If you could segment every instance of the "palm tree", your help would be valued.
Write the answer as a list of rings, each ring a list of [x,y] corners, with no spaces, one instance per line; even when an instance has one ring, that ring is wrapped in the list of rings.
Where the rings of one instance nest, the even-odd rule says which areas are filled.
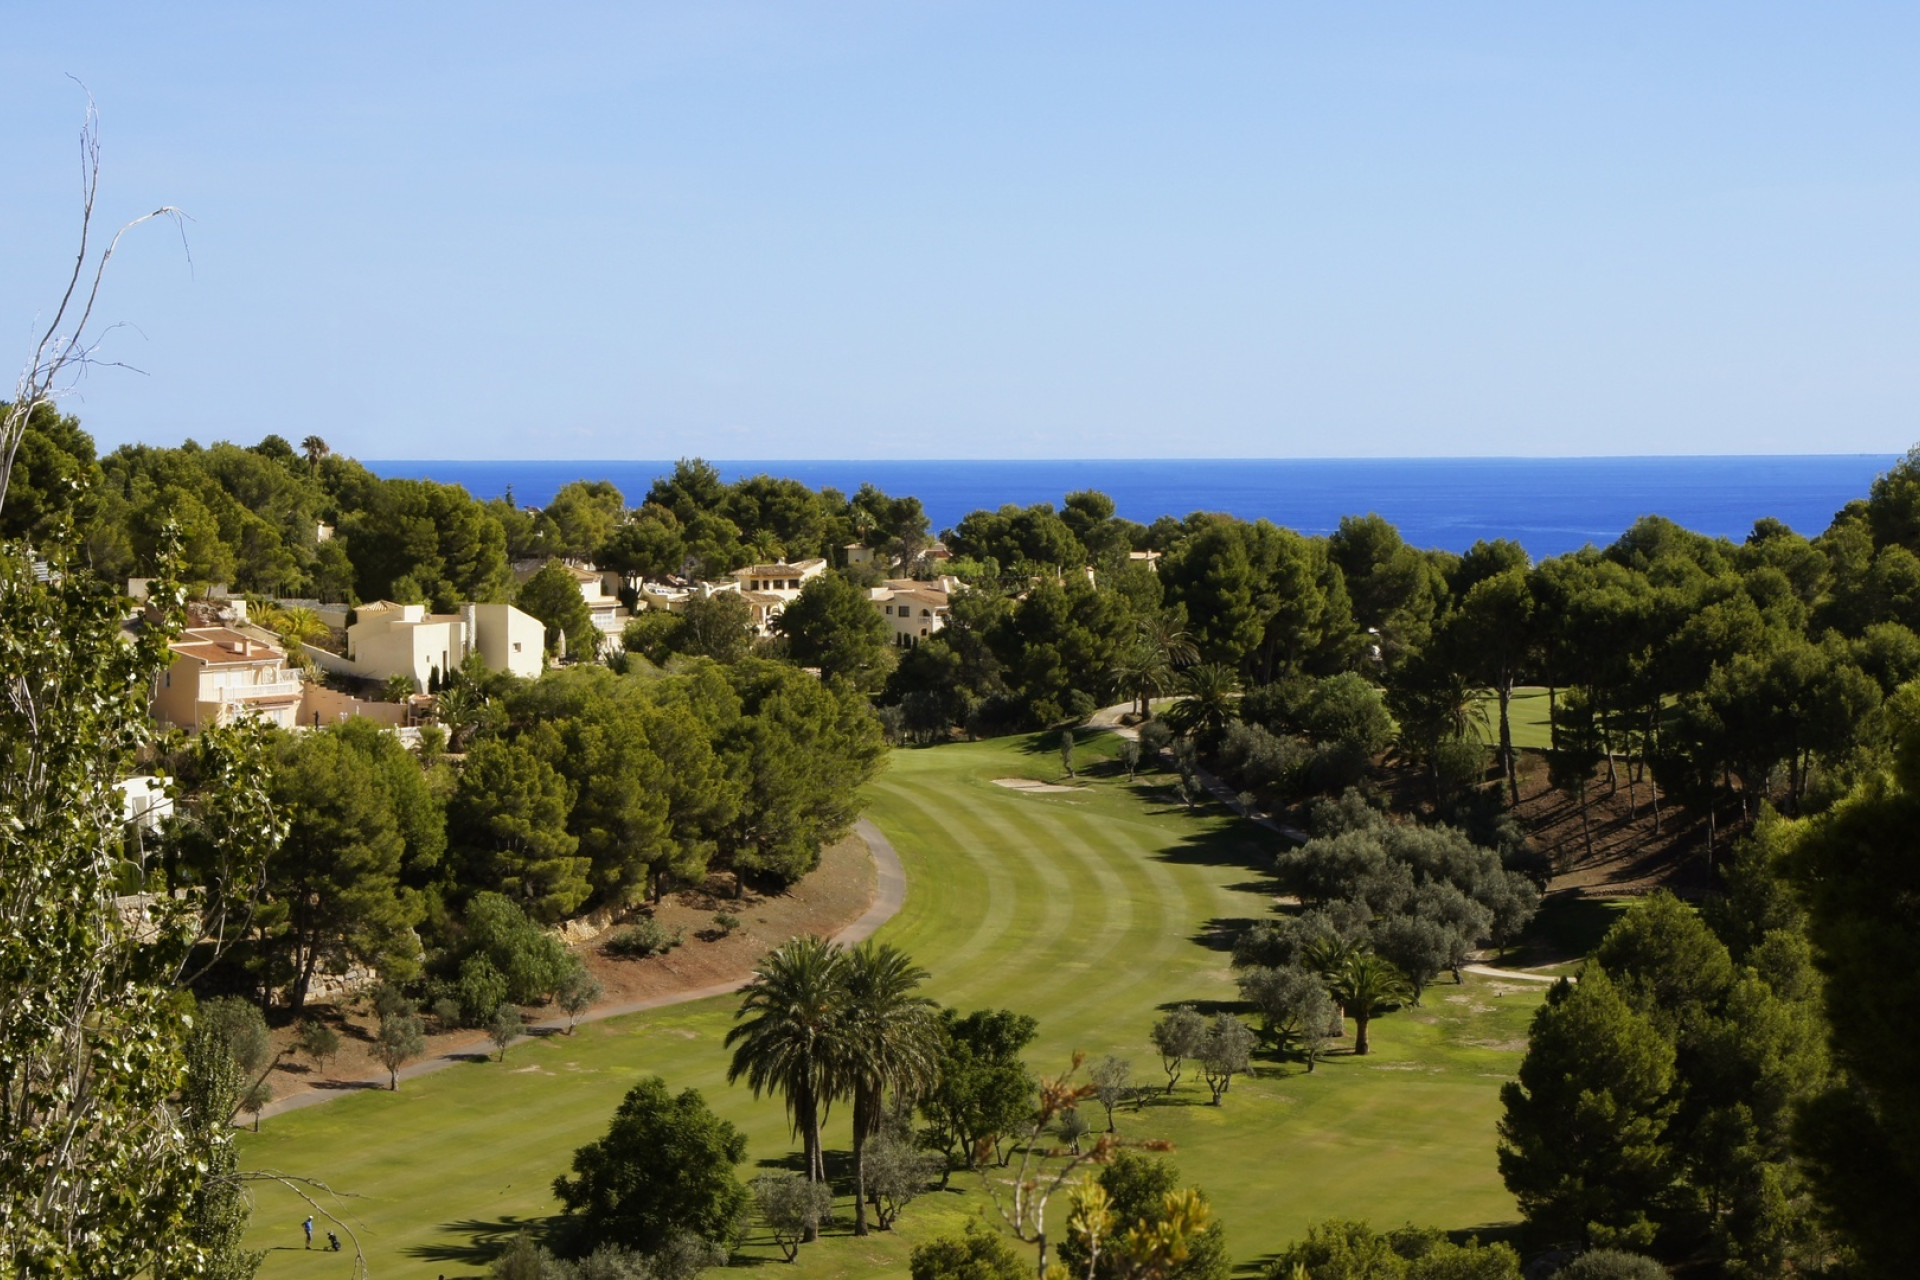
[[[278,612],[272,627],[291,648],[298,648],[308,641],[329,635],[330,629],[313,609],[297,606]]]
[[[1397,967],[1383,957],[1366,952],[1361,952],[1348,959],[1344,966],[1329,976],[1328,991],[1353,1019],[1355,1024],[1354,1054],[1365,1055],[1370,1049],[1368,1030],[1370,1021],[1382,1006],[1410,1002],[1413,997],[1411,985]]]
[[[940,1034],[933,1000],[913,993],[928,974],[896,947],[866,941],[847,954],[844,973],[846,993],[845,1017],[840,1030],[842,1053],[837,1074],[852,1097],[854,1158],[856,1174],[855,1235],[867,1235],[864,1156],[867,1140],[881,1130],[886,1092],[912,1097],[931,1089],[937,1078]]]
[[[1179,682],[1182,698],[1169,710],[1167,722],[1178,731],[1210,738],[1222,732],[1235,715],[1238,678],[1232,669],[1222,664],[1208,663],[1188,668],[1180,673]]]
[[[448,731],[448,750],[459,752],[473,729],[478,723],[487,704],[485,699],[476,693],[472,686],[462,683],[444,689],[436,696],[435,713],[440,724]]]
[[[726,1076],[730,1084],[744,1077],[756,1096],[775,1092],[783,1094],[794,1131],[801,1135],[808,1181],[825,1181],[821,1142],[821,1116],[839,1090],[843,1047],[846,953],[819,937],[808,935],[789,940],[762,960],[744,991],[744,999],[724,1043],[735,1050]],[[817,1239],[817,1227],[808,1229],[808,1240]]]
[[[1127,695],[1143,717],[1148,712],[1151,697],[1164,694],[1173,679],[1173,669],[1164,656],[1142,636],[1118,651],[1110,673],[1117,691]]]
[[[332,454],[330,448],[322,438],[316,435],[310,435],[302,441],[302,451],[312,469],[317,470],[321,462]]]

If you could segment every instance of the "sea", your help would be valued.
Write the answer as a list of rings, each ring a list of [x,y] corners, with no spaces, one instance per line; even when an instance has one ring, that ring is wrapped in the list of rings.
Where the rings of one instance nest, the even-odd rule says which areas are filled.
[[[894,496],[918,496],[938,532],[976,509],[1059,501],[1069,492],[1096,488],[1113,499],[1119,515],[1140,522],[1203,511],[1266,519],[1306,534],[1332,533],[1343,516],[1376,513],[1394,523],[1408,543],[1459,552],[1482,539],[1511,538],[1537,559],[1613,541],[1638,518],[1654,513],[1700,533],[1743,540],[1757,520],[1770,516],[1811,537],[1821,532],[1845,503],[1867,495],[1871,482],[1899,459],[1893,454],[1541,458],[1040,460],[1036,461],[844,460],[715,460],[713,464],[729,481],[763,473],[851,493],[867,482]],[[671,461],[549,461],[379,460],[365,464],[381,477],[429,478],[461,485],[479,499],[510,495],[519,506],[546,505],[562,485],[580,479],[610,481],[635,505],[655,479],[671,470]]]

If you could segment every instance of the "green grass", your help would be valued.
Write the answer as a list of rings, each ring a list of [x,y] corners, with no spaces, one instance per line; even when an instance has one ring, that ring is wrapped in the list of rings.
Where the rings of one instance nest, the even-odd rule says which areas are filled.
[[[1088,786],[1071,794],[1025,795],[992,785],[994,777],[1060,778],[1053,739],[1026,738],[899,752],[872,791],[871,814],[898,846],[909,876],[907,905],[881,936],[907,949],[933,973],[929,993],[961,1009],[1000,1005],[1037,1015],[1042,1035],[1028,1057],[1042,1073],[1057,1073],[1073,1050],[1130,1057],[1139,1082],[1163,1080],[1145,1033],[1164,1004],[1233,999],[1223,933],[1268,910],[1269,836],[1216,812],[1191,815],[1169,801],[1159,775],[1132,789],[1109,766],[1115,740],[1102,734],[1079,742],[1075,761]],[[692,1085],[749,1135],[749,1165],[787,1161],[793,1149],[779,1105],[725,1085],[723,1039],[734,1004],[729,998],[603,1023],[513,1051],[505,1064],[470,1063],[406,1084],[399,1093],[368,1092],[268,1121],[246,1144],[247,1164],[317,1177],[356,1196],[338,1208],[356,1226],[376,1276],[475,1275],[511,1232],[556,1210],[548,1187],[575,1147],[598,1136],[622,1093],[642,1074],[660,1073],[674,1089]],[[1265,1063],[1215,1110],[1197,1081],[1120,1122],[1123,1135],[1172,1139],[1183,1176],[1207,1190],[1241,1262],[1272,1254],[1316,1218],[1337,1215],[1461,1228],[1503,1222],[1515,1215],[1493,1162],[1498,1083],[1514,1071],[1537,992],[1508,993],[1471,978],[1467,986],[1436,985],[1420,1007],[1376,1021],[1370,1058],[1336,1054],[1309,1077],[1296,1064]],[[983,1203],[976,1178],[961,1173],[950,1191],[916,1200],[894,1231],[855,1241],[843,1222],[781,1275],[820,1277],[901,1276],[911,1244],[952,1228]],[[350,1258],[301,1251],[297,1224],[307,1211],[291,1193],[270,1187],[260,1191],[252,1243],[270,1252],[265,1277],[349,1276]],[[828,1145],[846,1147],[846,1111],[835,1109]],[[770,1260],[770,1245],[756,1237],[746,1258]]]
[[[1549,689],[1539,686],[1519,686],[1514,689],[1509,702],[1509,724],[1515,748],[1547,751],[1551,746]],[[1490,694],[1479,701],[1487,723],[1480,728],[1480,735],[1490,745],[1498,745],[1498,699]]]

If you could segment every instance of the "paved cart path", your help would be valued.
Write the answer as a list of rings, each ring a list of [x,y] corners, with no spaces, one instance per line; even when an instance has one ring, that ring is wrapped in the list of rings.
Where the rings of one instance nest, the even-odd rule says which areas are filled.
[[[832,941],[850,947],[872,936],[901,910],[906,896],[906,876],[897,853],[882,831],[864,816],[856,822],[855,831],[866,844],[877,870],[874,898],[864,913],[837,933]],[[630,1002],[597,1006],[579,1016],[577,1023],[588,1023],[734,993],[751,981],[750,972],[728,980]],[[368,1089],[385,1089],[390,1081],[386,1071],[307,1089],[270,1102],[260,1113],[262,1119],[313,1106]],[[404,1066],[397,1075],[405,1082],[473,1059],[478,1052],[490,1057],[493,1049],[468,1046]],[[534,1037],[566,1032],[568,1019],[561,1017],[529,1024],[529,1034],[513,1042],[521,1045]]]

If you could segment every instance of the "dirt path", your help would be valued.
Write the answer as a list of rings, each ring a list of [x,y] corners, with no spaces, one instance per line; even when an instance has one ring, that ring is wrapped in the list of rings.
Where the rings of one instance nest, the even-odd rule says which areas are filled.
[[[855,832],[867,846],[876,875],[874,892],[864,912],[833,935],[833,942],[850,947],[874,935],[904,904],[906,889],[905,871],[893,846],[871,821],[863,817],[856,822]],[[588,1023],[728,994],[740,990],[751,978],[751,964],[719,980],[636,999],[599,1004],[578,1017],[578,1023]],[[387,1087],[389,1075],[383,1070],[366,1075],[307,1088],[272,1101],[259,1113],[262,1119],[317,1105],[350,1093]],[[471,1060],[476,1053],[492,1053],[493,1045],[478,1035],[431,1057],[405,1066],[397,1073],[401,1081],[411,1080]],[[529,1034],[513,1042],[516,1046],[532,1039],[565,1032],[569,1021],[561,1016],[529,1024]]]
[[[1480,964],[1462,965],[1463,971],[1492,978],[1551,983],[1556,982],[1564,975],[1542,974],[1522,970],[1506,969]],[[1577,976],[1565,975],[1572,981],[1578,982]]]

